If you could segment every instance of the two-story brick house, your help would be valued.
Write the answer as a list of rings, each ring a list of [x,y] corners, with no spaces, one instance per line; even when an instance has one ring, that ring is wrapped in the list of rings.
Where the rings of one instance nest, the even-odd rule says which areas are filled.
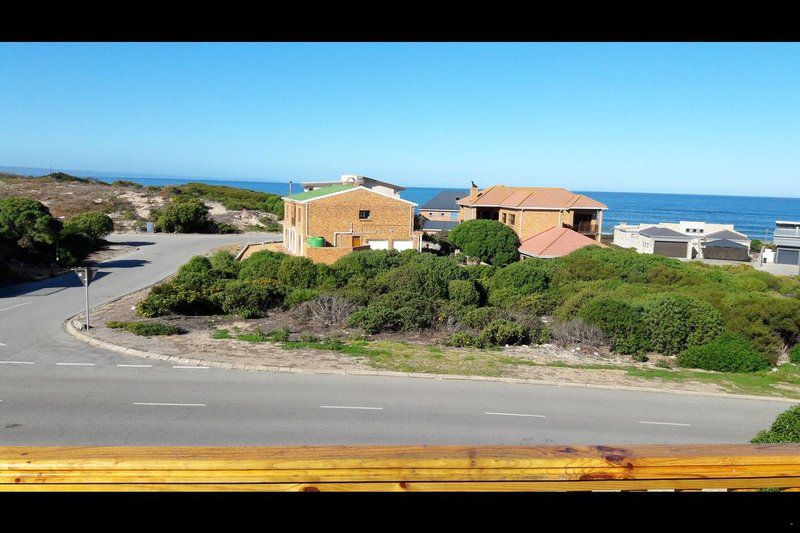
[[[422,233],[414,230],[414,213],[415,203],[405,200],[394,194],[387,194],[362,185],[338,184],[320,187],[284,197],[283,247],[287,253],[306,257],[316,262],[331,263],[350,252],[369,249],[420,250]]]
[[[551,228],[566,228],[600,242],[602,225],[602,213],[607,206],[585,195],[572,192],[562,188],[528,187],[510,187],[502,185],[496,185],[480,190],[473,184],[469,195],[456,201],[460,207],[458,218],[460,222],[475,219],[488,219],[500,221],[515,230],[521,242]]]

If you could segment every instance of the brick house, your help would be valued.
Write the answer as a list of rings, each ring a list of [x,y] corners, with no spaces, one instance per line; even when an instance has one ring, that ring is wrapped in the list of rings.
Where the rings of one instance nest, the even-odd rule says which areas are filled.
[[[522,242],[551,228],[567,228],[597,241],[601,241],[602,213],[608,207],[585,195],[572,192],[562,188],[526,187],[510,187],[502,185],[496,185],[480,190],[473,184],[469,195],[456,201],[460,208],[458,216],[459,222],[475,219],[487,219],[496,220],[511,227]]]
[[[362,185],[338,184],[325,186],[284,197],[283,246],[287,253],[306,257],[316,262],[332,263],[349,252],[372,249],[420,250],[422,233],[414,230],[414,203],[403,199],[394,194],[386,194]]]

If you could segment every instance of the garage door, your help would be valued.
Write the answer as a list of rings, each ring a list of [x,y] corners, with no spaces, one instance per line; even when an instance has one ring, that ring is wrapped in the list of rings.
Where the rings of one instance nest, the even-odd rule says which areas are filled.
[[[778,248],[777,253],[776,259],[776,263],[782,264],[797,265],[800,261],[800,250],[783,248]]]
[[[413,249],[413,241],[409,240],[394,240],[393,243],[393,249],[400,251],[411,249]]]
[[[687,242],[676,242],[656,241],[654,244],[654,254],[670,257],[676,257],[685,258],[687,255]]]
[[[388,240],[368,240],[367,243],[371,249],[376,250],[384,250],[388,249]]]

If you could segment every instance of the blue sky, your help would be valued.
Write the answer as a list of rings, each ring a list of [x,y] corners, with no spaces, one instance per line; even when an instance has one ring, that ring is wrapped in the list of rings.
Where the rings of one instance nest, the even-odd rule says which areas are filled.
[[[67,43],[0,43],[0,165],[277,181],[331,178],[343,173],[359,173],[411,186],[466,186],[472,177],[482,186],[492,184],[560,186],[578,190],[669,192],[800,197],[800,44],[794,43],[252,43]]]

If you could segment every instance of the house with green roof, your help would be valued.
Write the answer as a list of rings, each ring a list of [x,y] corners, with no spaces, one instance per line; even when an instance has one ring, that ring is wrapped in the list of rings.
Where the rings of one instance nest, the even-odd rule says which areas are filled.
[[[306,257],[316,262],[331,263],[350,252],[372,249],[421,250],[421,231],[414,231],[414,203],[403,199],[398,195],[356,183],[339,182],[310,189],[284,197],[283,248],[286,253]]]

